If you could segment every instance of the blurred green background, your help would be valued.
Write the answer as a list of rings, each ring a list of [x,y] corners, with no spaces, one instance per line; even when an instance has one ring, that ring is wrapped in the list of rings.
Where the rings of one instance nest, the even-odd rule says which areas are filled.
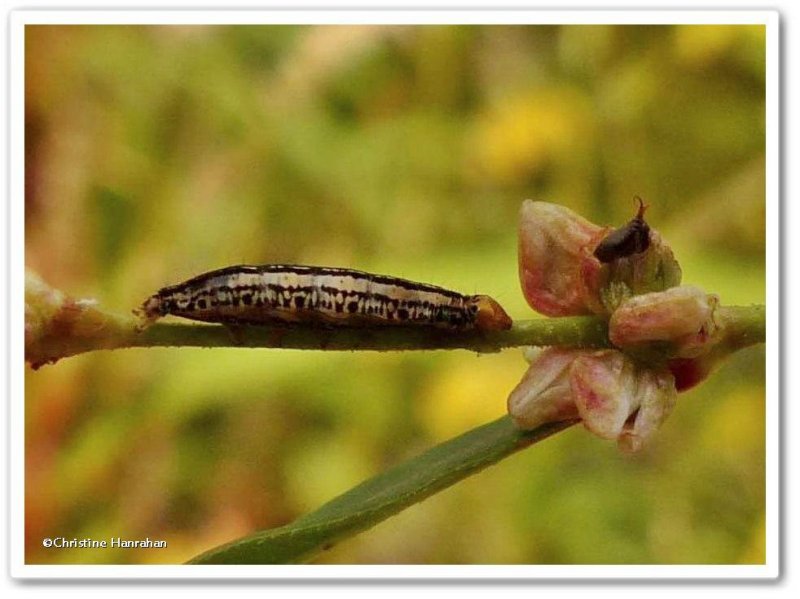
[[[495,296],[516,320],[535,317],[520,294],[516,271],[516,214],[524,198],[561,203],[602,224],[621,224],[633,216],[635,193],[651,204],[647,220],[671,241],[687,282],[719,294],[726,305],[765,302],[765,29],[760,26],[27,26],[26,31],[26,262],[52,285],[78,297],[95,297],[107,308],[126,313],[158,288],[210,269],[237,263],[293,262],[358,268]],[[26,554],[28,563],[174,563],[255,530],[282,525],[382,470],[504,413],[506,397],[527,368],[518,349],[480,357],[465,351],[373,354],[226,349],[144,349],[89,353],[26,374]],[[321,555],[318,563],[763,563],[765,555],[764,348],[755,346],[734,356],[707,383],[682,395],[675,412],[645,451],[631,457],[576,427],[505,461]],[[164,539],[170,547],[160,550],[44,550],[42,537]]]

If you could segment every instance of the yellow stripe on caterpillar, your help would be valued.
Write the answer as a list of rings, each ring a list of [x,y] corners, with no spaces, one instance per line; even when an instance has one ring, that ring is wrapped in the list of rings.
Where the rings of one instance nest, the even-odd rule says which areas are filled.
[[[486,295],[467,296],[437,286],[349,269],[294,265],[269,265],[257,266],[239,265],[207,272],[182,283],[163,288],[147,299],[136,312],[142,319],[142,328],[168,314],[201,321],[228,324],[306,323],[350,327],[393,326],[431,327],[448,330],[501,330],[510,328],[512,321],[497,301]]]

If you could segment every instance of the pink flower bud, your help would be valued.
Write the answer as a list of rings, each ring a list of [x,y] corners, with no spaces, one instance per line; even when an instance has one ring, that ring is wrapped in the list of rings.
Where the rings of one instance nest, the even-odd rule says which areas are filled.
[[[521,381],[509,396],[507,404],[508,411],[517,426],[524,430],[531,430],[545,423],[570,419],[578,416],[569,381],[570,366],[582,350],[568,350],[554,347],[533,352],[526,350],[526,357],[531,365]]]
[[[621,348],[633,348],[654,342],[669,342],[673,355],[680,358],[692,358],[704,353],[720,339],[721,330],[714,320],[714,313],[719,299],[693,286],[680,286],[663,291],[635,296],[623,302],[612,315],[609,324],[609,338],[614,345]]]
[[[598,276],[601,280],[596,286],[600,289],[601,300],[608,313],[612,313],[626,300],[632,296],[665,290],[680,285],[682,274],[681,269],[670,247],[655,229],[649,229],[649,245],[646,251],[617,259],[604,265]]]
[[[657,431],[671,412],[677,400],[677,394],[674,377],[667,369],[657,370],[643,369],[637,376],[636,402],[639,406],[638,410],[633,418],[627,421],[621,434],[618,438],[618,445],[623,451],[634,452],[639,451],[650,437]]]
[[[601,437],[608,439],[616,439],[620,434],[627,419],[638,407],[636,400],[637,381],[634,364],[621,352],[614,350],[604,350],[590,353],[583,353],[574,360],[570,374],[570,384],[577,410],[587,429]]]
[[[668,367],[675,380],[675,385],[678,392],[682,392],[692,388],[704,380],[709,376],[713,369],[720,362],[720,357],[711,353],[695,358],[676,358],[668,361]]]
[[[619,250],[619,256],[614,256],[614,249],[606,248],[604,263],[593,254],[600,244],[620,236],[625,227],[618,230],[593,224],[569,209],[558,205],[527,200],[523,204],[520,215],[519,238],[519,271],[522,288],[527,301],[537,311],[549,316],[565,316],[590,314],[609,315],[622,303],[633,295],[663,290],[680,284],[681,270],[669,246],[657,231],[642,222],[647,239],[643,250],[632,252]]]
[[[530,306],[539,312],[549,316],[585,315],[596,311],[592,307],[602,310],[596,290],[592,292],[585,282],[592,282],[602,266],[596,259],[586,260],[591,248],[595,246],[603,236],[606,230],[588,221],[568,208],[550,203],[526,200],[521,207],[519,231],[519,274],[524,295]]]
[[[605,439],[617,439],[622,450],[637,451],[661,424],[674,406],[678,389],[692,384],[709,371],[698,359],[721,338],[714,314],[718,299],[692,287],[679,287],[682,272],[667,242],[644,221],[645,205],[640,201],[639,211],[632,221],[617,229],[599,227],[562,206],[528,200],[522,204],[519,232],[519,273],[524,296],[533,309],[550,317],[593,314],[609,317],[609,337],[613,344],[643,362],[662,364],[654,369],[638,366],[631,356],[618,350],[587,351],[552,348],[527,356],[531,364],[525,376],[508,398],[508,410],[518,428],[532,429],[544,423],[580,417],[587,429]]]
[[[656,369],[638,368],[630,358],[618,350],[589,351],[549,348],[544,350],[526,351],[526,357],[531,363],[528,371],[508,398],[508,410],[516,426],[524,430],[531,430],[546,423],[581,418],[586,428],[602,438],[617,440],[620,448],[626,451],[638,451],[660,426],[672,410],[677,396],[674,377],[667,368]]]

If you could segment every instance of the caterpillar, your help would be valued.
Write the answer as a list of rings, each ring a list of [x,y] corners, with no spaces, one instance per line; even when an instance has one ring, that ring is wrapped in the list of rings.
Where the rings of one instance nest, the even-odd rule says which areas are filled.
[[[245,324],[308,323],[326,326],[360,327],[375,326],[409,326],[453,330],[502,330],[511,328],[512,320],[497,301],[486,295],[464,295],[437,286],[349,269],[296,265],[237,265],[207,272],[181,283],[163,288],[145,300],[141,307],[133,311],[142,319],[141,329],[168,314],[195,320],[232,325]]]

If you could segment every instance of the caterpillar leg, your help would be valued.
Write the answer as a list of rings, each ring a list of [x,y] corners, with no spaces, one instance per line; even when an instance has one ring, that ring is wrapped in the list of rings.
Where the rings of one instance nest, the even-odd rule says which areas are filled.
[[[148,328],[157,320],[163,316],[162,309],[162,299],[157,295],[153,295],[146,300],[139,308],[132,310],[133,314],[140,320],[136,327],[137,332],[141,332]]]
[[[227,322],[222,324],[227,330],[230,336],[232,343],[237,346],[243,346],[245,341],[244,337],[246,326],[240,323],[232,322]]]

